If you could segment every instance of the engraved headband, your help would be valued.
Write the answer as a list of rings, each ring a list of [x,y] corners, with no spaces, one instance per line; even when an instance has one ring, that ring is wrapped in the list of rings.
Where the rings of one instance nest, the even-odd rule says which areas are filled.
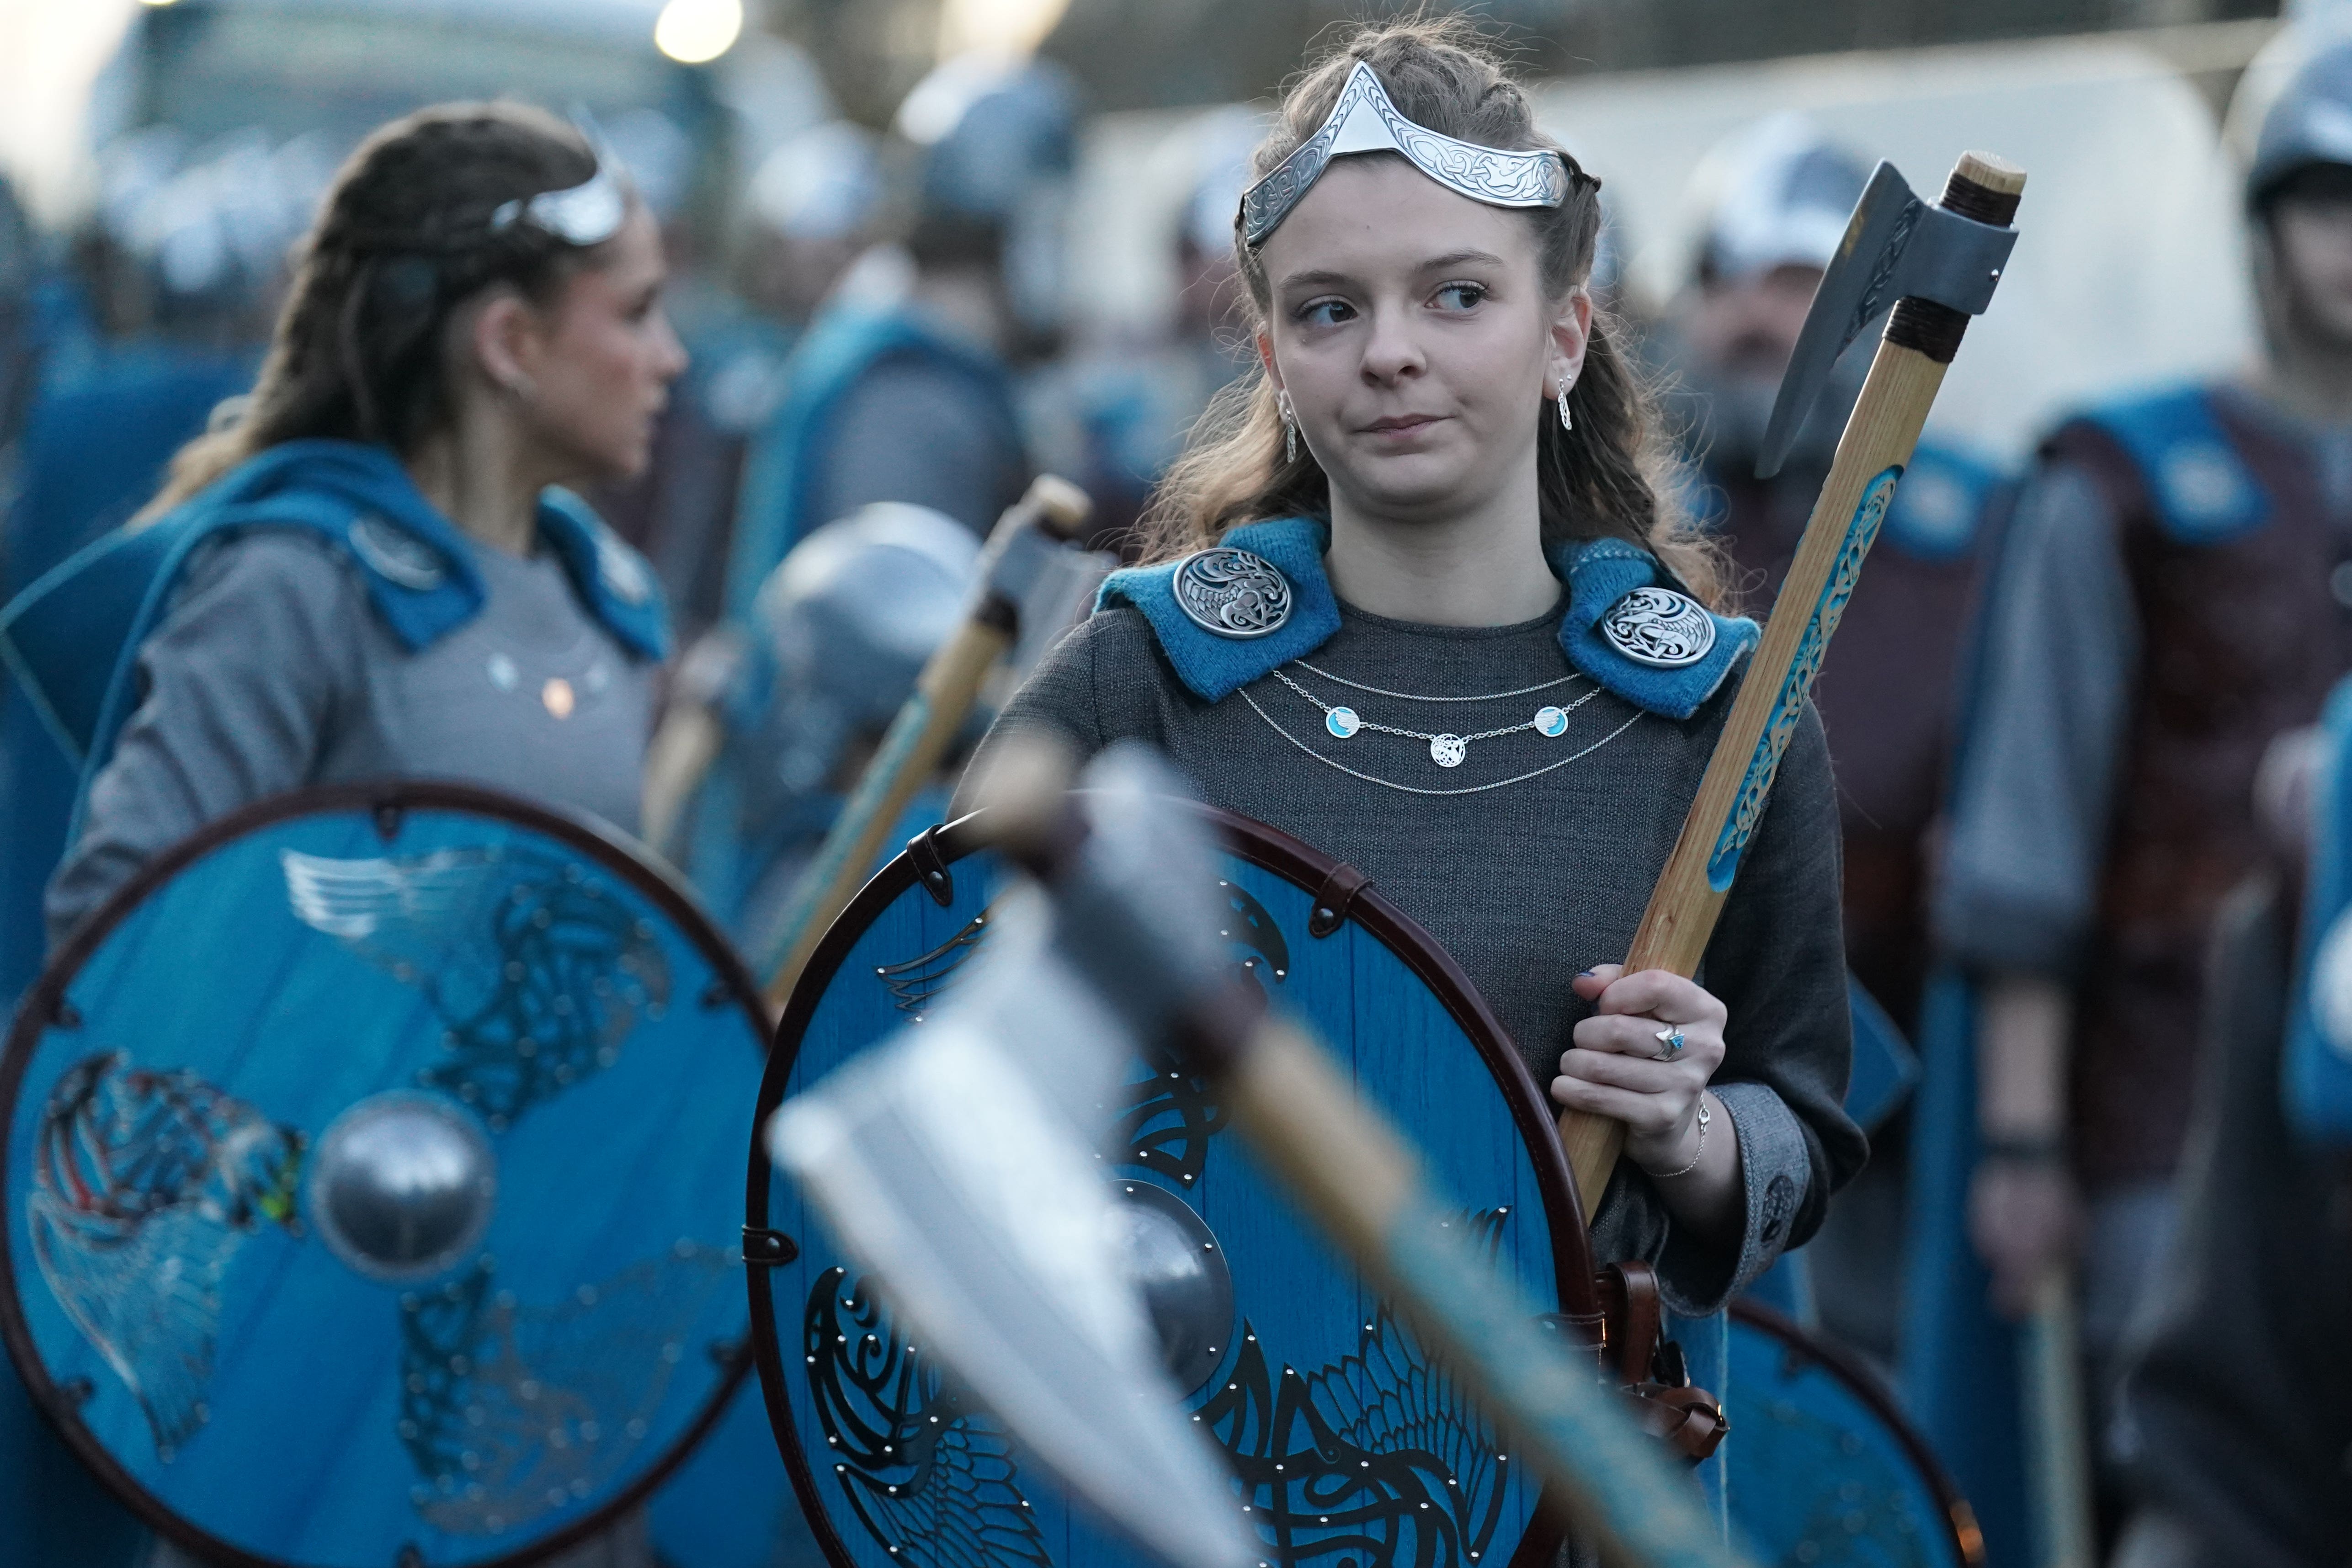
[[[1464,196],[1487,204],[1515,208],[1558,207],[1565,202],[1576,179],[1600,183],[1559,153],[1549,151],[1506,151],[1463,141],[1417,125],[1395,107],[1369,62],[1357,62],[1327,119],[1315,133],[1244,195],[1236,223],[1244,244],[1255,250],[1281,222],[1338,156],[1382,151],[1399,152],[1428,177]]]
[[[490,226],[494,233],[503,233],[520,220],[572,246],[589,247],[611,239],[624,225],[627,209],[626,190],[614,171],[617,161],[600,145],[595,152],[596,168],[589,179],[577,185],[502,203],[493,213]]]

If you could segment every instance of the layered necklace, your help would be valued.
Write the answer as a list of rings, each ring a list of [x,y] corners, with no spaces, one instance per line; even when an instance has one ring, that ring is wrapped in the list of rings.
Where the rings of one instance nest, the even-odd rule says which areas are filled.
[[[1599,685],[1564,705],[1546,704],[1518,723],[1465,734],[1415,729],[1366,719],[1349,705],[1327,703],[1278,667],[1271,672],[1277,682],[1322,713],[1327,733],[1345,742],[1369,731],[1424,743],[1432,763],[1448,770],[1463,765],[1472,744],[1529,730],[1548,738],[1559,739],[1569,728],[1569,716],[1601,694]],[[1401,783],[1356,769],[1313,748],[1277,722],[1244,690],[1240,694],[1259,717],[1295,747],[1326,765],[1360,779],[1406,793],[1445,796],[1480,792],[1518,783],[1575,762],[1613,741],[1642,716],[1639,710],[1612,731],[1566,757],[1524,773],[1486,784],[1457,788],[1431,788]],[[1435,704],[1495,702],[1547,692],[1586,677],[1573,673],[1543,683],[1491,694],[1444,695],[1402,693],[1351,681],[1298,659],[1297,666],[1335,685],[1370,695],[1407,702]]]

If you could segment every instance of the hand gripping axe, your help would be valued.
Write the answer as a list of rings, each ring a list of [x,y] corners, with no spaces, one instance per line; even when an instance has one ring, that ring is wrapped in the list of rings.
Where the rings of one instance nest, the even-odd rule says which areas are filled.
[[[1965,153],[1953,169],[1939,204],[1922,203],[1890,162],[1877,165],[1817,291],[1775,402],[1758,470],[1760,477],[1775,474],[1825,387],[1839,354],[1884,313],[1888,322],[1789,572],[1677,840],[1638,925],[1624,967],[1694,976],[1821,667],[1824,653],[1970,317],[1988,307],[2015,241],[2011,222],[2025,182],[2024,172],[1988,154]],[[1623,1145],[1624,1126],[1612,1118],[1570,1112],[1559,1125],[1582,1202],[1596,1209]]]
[[[1076,1489],[1172,1562],[1266,1568],[1230,1481],[1206,1482],[1171,1386],[1129,1328],[1140,1308],[1114,1302],[1098,1219],[1108,1188],[1090,1157],[1108,1084],[1139,1038],[1160,1041],[1210,1081],[1260,1158],[1436,1351],[1621,1568],[1736,1568],[1696,1487],[1619,1406],[1591,1358],[1538,1324],[1537,1307],[1448,1218],[1459,1209],[1430,1185],[1412,1147],[1304,1034],[1265,1013],[1263,994],[1235,977],[1218,932],[1214,857],[1174,775],[1142,747],[1116,748],[1094,763],[1082,796],[1065,795],[1059,757],[1014,743],[1001,749],[981,792],[997,840],[1047,891],[1013,925],[1001,915],[979,975],[920,1030],[788,1103],[771,1125],[770,1149],[831,1215],[836,1236],[873,1270],[898,1314],[919,1326],[926,1354],[969,1356],[954,1366],[992,1410]],[[1001,1042],[981,1073],[951,1060],[982,1038]]]

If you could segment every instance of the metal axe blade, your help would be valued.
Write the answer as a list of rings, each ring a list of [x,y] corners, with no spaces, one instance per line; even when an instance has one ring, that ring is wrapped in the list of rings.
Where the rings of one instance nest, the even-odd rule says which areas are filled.
[[[1979,222],[1920,200],[1891,162],[1879,162],[1854,209],[1843,239],[1818,287],[1778,392],[1756,469],[1759,478],[1777,474],[1829,382],[1833,367],[1844,349],[1905,297],[1930,299],[1970,315],[1981,314],[1989,304],[2016,240],[2015,230]]]
[[[1177,1568],[1247,1568],[1259,1561],[1221,1458],[1182,1411],[1134,1286],[1120,1271],[1113,1244],[1113,1199],[1075,1113],[1106,1097],[1129,1040],[1118,1019],[1045,947],[1042,910],[1013,904],[1000,912],[991,946],[955,1005],[786,1103],[769,1125],[769,1151],[823,1209],[837,1239],[870,1271],[912,1345],[954,1375],[1076,1494]]]

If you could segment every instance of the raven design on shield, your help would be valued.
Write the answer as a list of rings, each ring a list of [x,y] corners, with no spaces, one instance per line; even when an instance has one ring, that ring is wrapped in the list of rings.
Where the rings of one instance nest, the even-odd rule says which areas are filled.
[[[303,1136],[188,1071],[134,1069],[125,1051],[87,1056],[60,1076],[42,1111],[26,1222],[40,1272],[70,1320],[131,1390],[147,1418],[159,1458],[168,1462],[209,1418],[204,1396],[213,1371],[223,1280],[232,1257],[263,1219],[293,1229]]]

